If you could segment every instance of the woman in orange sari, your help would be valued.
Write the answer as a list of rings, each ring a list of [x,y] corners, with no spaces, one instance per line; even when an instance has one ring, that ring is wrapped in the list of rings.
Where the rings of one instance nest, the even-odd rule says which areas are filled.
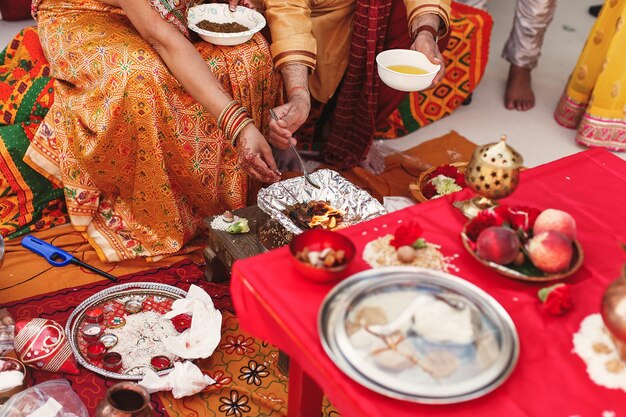
[[[190,0],[35,0],[33,6],[43,49],[51,67],[51,75],[56,79],[54,103],[31,144],[25,158],[33,168],[64,188],[69,216],[74,227],[85,233],[103,261],[116,261],[138,257],[157,257],[179,251],[197,232],[204,216],[244,206],[246,202],[249,176],[264,183],[279,180],[270,147],[264,137],[268,127],[268,109],[276,105],[280,80],[273,71],[268,45],[259,33],[245,44],[234,47],[221,47],[202,42],[195,44],[190,41],[185,19]]]

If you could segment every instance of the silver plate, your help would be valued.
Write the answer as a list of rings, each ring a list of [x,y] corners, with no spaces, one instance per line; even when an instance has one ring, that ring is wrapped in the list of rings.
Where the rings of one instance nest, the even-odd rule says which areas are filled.
[[[329,169],[322,169],[310,174],[321,187],[317,189],[305,182],[304,177],[300,176],[275,183],[259,191],[257,201],[259,208],[275,219],[290,232],[297,234],[302,233],[302,229],[292,222],[283,212],[290,205],[316,200],[327,201],[332,207],[346,212],[343,223],[347,226],[371,219],[387,213],[386,209],[374,198],[367,192],[351,183],[337,172]]]
[[[118,285],[110,287],[91,296],[78,305],[71,314],[68,319],[65,327],[65,331],[75,358],[80,365],[96,373],[106,377],[123,380],[139,380],[143,379],[143,374],[123,374],[115,372],[111,372],[92,364],[84,358],[78,347],[78,329],[80,324],[83,320],[86,312],[90,307],[99,305],[109,300],[116,299],[120,299],[125,300],[139,298],[145,298],[149,295],[153,295],[156,297],[162,297],[169,298],[174,300],[184,298],[187,292],[176,287],[169,285],[150,282],[139,282]],[[157,375],[164,375],[170,372],[171,368],[167,370],[157,371]]]
[[[429,404],[445,404],[465,401],[485,395],[503,383],[514,369],[519,355],[519,341],[515,327],[510,317],[500,304],[481,289],[462,279],[443,272],[413,267],[388,267],[359,273],[341,282],[326,297],[319,312],[318,329],[323,347],[333,362],[354,381],[379,393],[394,398]],[[382,337],[373,337],[372,333],[386,334],[393,343],[398,342],[398,350],[390,350]],[[388,326],[372,324],[378,320]]]

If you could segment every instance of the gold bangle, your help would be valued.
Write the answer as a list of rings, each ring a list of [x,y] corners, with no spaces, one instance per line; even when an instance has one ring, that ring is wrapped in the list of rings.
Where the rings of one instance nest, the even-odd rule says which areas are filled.
[[[234,106],[238,104],[237,100],[232,100],[226,105],[219,115],[217,119],[217,126],[221,128],[223,124],[224,118],[227,112]]]
[[[232,141],[232,133],[233,129],[237,127],[238,124],[243,117],[247,117],[247,110],[243,107],[239,107],[236,111],[232,112],[228,121],[226,127],[224,131],[225,135],[228,139]]]
[[[232,141],[233,146],[236,146],[236,141],[239,135],[244,128],[251,123],[253,123],[252,119],[248,117],[247,117],[238,125],[233,134]]]

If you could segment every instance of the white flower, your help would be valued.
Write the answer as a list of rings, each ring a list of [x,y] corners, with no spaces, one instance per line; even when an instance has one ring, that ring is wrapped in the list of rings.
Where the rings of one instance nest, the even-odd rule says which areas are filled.
[[[462,190],[462,188],[456,183],[454,179],[440,174],[429,181],[435,186],[438,196],[441,196],[445,195]]]

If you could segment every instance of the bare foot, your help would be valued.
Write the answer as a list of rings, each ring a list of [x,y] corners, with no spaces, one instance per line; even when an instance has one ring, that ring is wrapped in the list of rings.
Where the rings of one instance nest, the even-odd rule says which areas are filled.
[[[372,144],[366,157],[359,165],[366,170],[374,174],[378,175],[384,172],[385,166],[385,157],[378,147],[374,144]]]
[[[532,109],[535,104],[535,97],[531,85],[531,69],[521,67],[511,64],[506,87],[505,100],[505,107],[508,109],[515,109],[519,111],[526,111]]]

